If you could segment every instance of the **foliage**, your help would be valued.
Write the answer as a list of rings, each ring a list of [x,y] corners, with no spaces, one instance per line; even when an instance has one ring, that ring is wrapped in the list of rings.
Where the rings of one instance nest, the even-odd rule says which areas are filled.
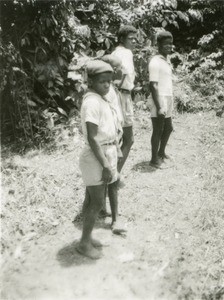
[[[194,5],[201,9],[203,20],[206,25],[209,21],[209,27],[204,26],[202,30],[202,26],[198,25],[200,33],[202,33],[200,37],[197,41],[197,48],[191,50],[184,61],[182,68],[186,77],[185,83],[191,87],[191,91],[190,95],[184,98],[178,98],[178,106],[181,111],[195,112],[199,110],[209,110],[214,109],[217,111],[217,115],[222,115],[218,112],[222,112],[224,107],[224,96],[223,92],[224,76],[223,68],[224,58],[224,23],[222,20],[221,16],[224,10],[223,2],[215,1],[211,2],[207,1],[199,1]]]
[[[147,64],[155,48],[155,33],[162,28],[169,30],[174,34],[176,49],[180,54],[173,55],[173,60],[175,67],[182,64],[184,71],[192,73],[188,82],[193,82],[200,72],[199,64],[203,69],[219,69],[223,62],[223,5],[220,1],[156,0],[149,1],[129,0],[63,1],[15,0],[13,1],[1,1],[1,37],[0,54],[2,63],[0,87],[1,95],[1,119],[2,137],[11,140],[25,137],[27,141],[39,141],[56,124],[79,113],[81,95],[85,88],[80,77],[68,76],[70,67],[73,71],[79,60],[111,52],[116,44],[116,33],[121,24],[127,24],[131,23],[138,28],[138,46],[135,53],[135,60],[137,75],[136,85],[142,88],[142,93],[147,96],[148,91],[147,84]],[[186,51],[190,52],[184,62],[183,55]]]

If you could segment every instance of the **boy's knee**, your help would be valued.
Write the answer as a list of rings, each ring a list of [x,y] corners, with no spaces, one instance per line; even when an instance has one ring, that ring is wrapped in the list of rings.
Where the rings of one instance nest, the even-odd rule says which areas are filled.
[[[132,135],[128,135],[130,136],[124,136],[123,141],[123,145],[129,146],[127,147],[129,148],[133,145],[134,141],[134,136]]]
[[[134,136],[132,135],[129,140],[128,143],[129,146],[131,147],[134,143]]]
[[[94,206],[93,204],[93,209],[97,214],[104,206],[104,202],[102,201],[95,201]]]
[[[165,123],[164,131],[166,131],[169,135],[173,130],[173,126],[171,118],[168,118],[166,122]]]
[[[156,137],[160,138],[161,137],[163,132],[163,128],[159,127],[155,129],[154,127],[153,132],[153,136]]]
[[[167,125],[166,132],[170,134],[173,130],[173,128],[172,124],[168,126]]]

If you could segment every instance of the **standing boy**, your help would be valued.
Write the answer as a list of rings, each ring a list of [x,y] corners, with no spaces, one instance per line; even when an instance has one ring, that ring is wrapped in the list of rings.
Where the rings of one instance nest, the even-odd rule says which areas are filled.
[[[149,64],[149,75],[150,87],[152,95],[151,112],[151,117],[153,130],[151,140],[151,158],[150,165],[156,168],[159,168],[164,159],[169,158],[165,151],[168,140],[173,129],[171,116],[173,107],[173,99],[172,76],[172,69],[167,57],[172,51],[173,41],[173,37],[171,33],[167,31],[163,31],[158,34],[157,38],[158,50],[158,54],[154,56],[151,60]]]
[[[121,80],[122,74],[121,65],[121,61],[118,57],[111,55],[104,55],[101,59],[105,62],[111,65],[114,71],[113,77],[113,81],[111,83],[109,93],[105,97],[109,103],[113,112],[116,123],[117,133],[117,137],[118,159],[118,164],[119,166],[119,161],[123,158],[123,154],[121,150],[123,139],[122,140],[123,132],[122,128],[123,126],[123,115],[121,105],[121,101],[120,93],[113,82]],[[113,233],[117,234],[121,234],[127,231],[122,223],[119,219],[118,208],[118,204],[117,197],[110,197],[111,190],[111,186],[119,183],[117,182],[108,187],[108,193],[112,215],[112,224],[111,228]],[[104,205],[103,210],[100,211],[101,215],[108,215],[106,208],[106,196]],[[112,192],[114,189],[112,187]],[[116,200],[115,202],[112,200]]]
[[[112,54],[120,59],[122,63],[122,70],[123,76],[118,86],[121,96],[121,103],[124,121],[123,128],[123,144],[121,148],[123,154],[123,158],[118,162],[118,167],[119,174],[127,158],[132,145],[134,141],[133,130],[133,104],[131,94],[132,89],[134,88],[135,72],[133,60],[133,55],[132,51],[134,50],[136,42],[137,32],[136,28],[132,26],[128,25],[123,25],[120,29],[118,33],[118,38],[119,44],[116,48],[112,53]]]
[[[109,92],[110,84],[112,79],[113,71],[112,67],[108,64],[102,61],[95,60],[88,63],[87,68],[89,89],[83,99],[81,110],[81,116],[82,128],[85,141],[85,146],[80,157],[80,167],[83,180],[86,186],[86,193],[85,206],[83,210],[83,227],[81,239],[77,249],[82,255],[95,259],[100,258],[100,253],[97,248],[100,243],[92,238],[92,232],[96,219],[101,208],[105,197],[105,191],[108,184],[109,196],[113,198],[111,202],[115,205],[111,208],[116,210],[117,196],[117,145],[116,147],[117,136],[116,123],[110,105],[104,96]]]

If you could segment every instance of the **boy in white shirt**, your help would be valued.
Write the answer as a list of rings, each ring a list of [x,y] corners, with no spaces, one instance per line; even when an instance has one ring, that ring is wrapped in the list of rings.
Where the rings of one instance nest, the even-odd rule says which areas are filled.
[[[116,121],[117,135],[118,159],[118,164],[119,166],[119,161],[123,158],[123,154],[121,150],[122,145],[123,141],[122,139],[123,133],[122,129],[124,120],[121,105],[121,96],[115,84],[115,82],[120,80],[122,76],[121,65],[121,61],[118,57],[110,55],[106,55],[101,58],[104,62],[109,63],[114,70],[114,74],[113,79],[110,86],[109,93],[105,97],[110,104],[112,110]],[[118,207],[118,202],[116,197],[111,196],[114,190],[113,185],[117,184],[118,182],[112,185],[108,186],[108,192],[110,203],[112,215],[112,224],[111,228],[113,233],[117,234],[121,234],[127,231],[121,221],[119,220]],[[103,208],[100,213],[100,214],[105,216],[109,215],[106,210],[106,196],[105,201]]]
[[[152,154],[151,158],[150,165],[156,168],[159,168],[164,159],[170,158],[165,151],[165,149],[171,133],[173,130],[172,121],[171,117],[173,108],[173,98],[172,75],[172,69],[167,57],[172,51],[173,41],[173,37],[171,33],[167,31],[163,31],[158,34],[157,38],[158,50],[158,54],[154,56],[151,60],[149,64],[149,75],[150,87],[152,95],[151,109],[151,117],[153,129],[151,140],[151,150]]]
[[[105,199],[105,191],[108,185],[110,185],[111,197],[114,197],[113,203],[117,201],[117,157],[117,145],[116,147],[117,135],[116,122],[109,103],[104,96],[108,93],[113,74],[113,70],[110,65],[102,61],[95,60],[87,63],[87,70],[89,81],[89,89],[84,96],[81,111],[81,115],[82,129],[85,141],[85,146],[80,156],[80,167],[83,180],[86,186],[86,191],[85,206],[83,209],[83,228],[80,242],[76,250],[83,255],[93,259],[97,259],[101,257],[100,253],[97,247],[101,244],[92,238],[92,232],[96,219]]]
[[[120,28],[118,34],[118,38],[119,44],[116,48],[112,53],[112,55],[117,57],[121,60],[122,64],[122,72],[123,76],[120,82],[118,87],[120,91],[121,99],[121,104],[124,121],[123,128],[123,144],[121,148],[123,154],[123,158],[118,162],[118,167],[119,174],[127,158],[132,145],[134,141],[133,130],[133,104],[131,94],[132,89],[134,88],[135,73],[132,50],[133,51],[135,47],[137,36],[137,31],[135,27],[129,25],[125,25]]]

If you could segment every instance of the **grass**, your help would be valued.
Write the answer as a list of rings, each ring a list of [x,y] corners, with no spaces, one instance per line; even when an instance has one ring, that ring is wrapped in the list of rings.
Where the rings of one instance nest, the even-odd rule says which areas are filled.
[[[202,167],[201,165],[200,175],[204,182],[202,205],[197,214],[194,224],[198,229],[205,242],[205,261],[202,262],[204,270],[209,270],[205,279],[202,292],[202,299],[208,300],[215,299],[224,299],[224,214],[224,144],[223,140],[224,132],[224,119],[214,118],[214,114],[210,114],[210,117],[205,119],[201,124],[202,131],[201,142]]]
[[[5,155],[2,159],[2,200],[1,219],[2,226],[1,239],[2,251],[7,262],[14,254],[21,241],[30,237],[35,240],[44,235],[51,234],[55,234],[58,226],[67,220],[73,218],[78,211],[80,207],[82,199],[82,182],[80,174],[77,171],[77,159],[82,142],[79,134],[76,130],[74,135],[66,135],[69,128],[65,128],[57,138],[57,143],[53,142],[54,150],[47,144],[47,153],[45,149],[37,150],[31,150],[24,154],[20,155],[8,151],[4,151]]]
[[[45,235],[57,234],[58,227],[72,219],[79,212],[83,198],[83,186],[77,163],[82,140],[77,130],[73,135],[64,134],[62,129],[62,135],[58,139],[54,149],[47,153],[43,150],[32,150],[23,155],[16,155],[8,151],[7,156],[2,159],[2,192],[3,198],[1,215],[2,221],[2,234],[3,270],[14,270],[19,269],[23,258],[23,253],[29,245],[29,240],[34,242]],[[224,132],[224,118],[215,118],[214,114],[204,114],[201,119],[198,131],[200,135],[201,152],[198,158],[201,160],[200,168],[197,172],[203,182],[203,189],[201,197],[198,201],[198,209],[189,221],[193,223],[195,236],[189,237],[188,246],[191,265],[186,264],[182,257],[175,263],[182,264],[181,268],[177,264],[177,269],[180,269],[180,280],[185,289],[176,289],[179,299],[221,300],[224,296],[224,256],[223,252],[224,246],[224,184],[223,180],[224,160],[224,144],[223,140]],[[139,119],[140,126],[145,125],[146,120]],[[193,279],[197,279],[197,284],[191,284]],[[71,129],[65,128],[66,133]],[[196,114],[192,117],[198,118]]]

